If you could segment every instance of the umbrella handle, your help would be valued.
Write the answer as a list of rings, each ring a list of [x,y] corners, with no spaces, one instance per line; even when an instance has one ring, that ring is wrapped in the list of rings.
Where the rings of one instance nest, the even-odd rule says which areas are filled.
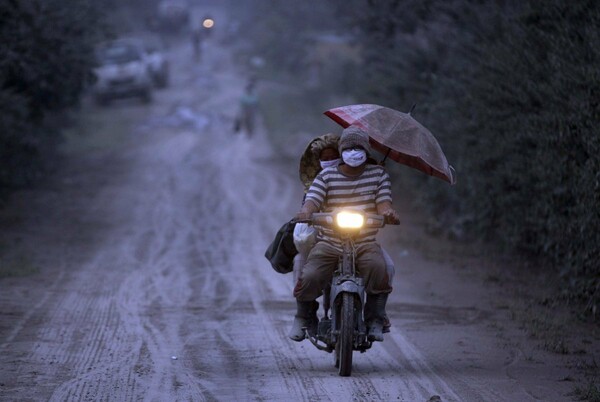
[[[450,165],[448,165],[451,172],[451,179],[450,183],[451,185],[455,185],[457,180],[456,179],[456,172],[454,167]]]
[[[385,161],[390,153],[391,152],[391,148],[388,148],[388,150],[383,159],[380,163],[381,166],[384,166],[385,165]]]

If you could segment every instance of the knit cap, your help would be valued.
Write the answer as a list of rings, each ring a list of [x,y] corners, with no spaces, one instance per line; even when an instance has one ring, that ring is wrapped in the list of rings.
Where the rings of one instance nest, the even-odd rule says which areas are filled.
[[[362,147],[366,152],[367,156],[371,156],[371,148],[369,144],[369,139],[368,134],[358,127],[351,125],[342,131],[339,144],[339,149],[340,155],[343,150],[351,148],[358,146]]]

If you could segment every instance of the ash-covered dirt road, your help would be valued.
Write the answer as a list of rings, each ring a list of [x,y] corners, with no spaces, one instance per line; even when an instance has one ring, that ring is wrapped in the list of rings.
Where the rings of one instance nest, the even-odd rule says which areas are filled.
[[[262,255],[275,230],[299,208],[302,187],[296,176],[296,164],[283,163],[270,147],[263,130],[252,140],[232,133],[232,120],[246,78],[234,69],[227,50],[209,43],[202,65],[192,65],[188,47],[172,47],[173,81],[169,89],[159,92],[150,107],[125,100],[100,111],[87,105],[81,113],[97,113],[109,120],[122,118],[125,113],[137,117],[125,145],[120,152],[98,152],[88,157],[73,158],[60,181],[40,190],[19,193],[11,202],[22,218],[4,224],[6,230],[37,250],[31,255],[40,271],[29,277],[0,279],[0,401],[346,401],[566,401],[571,387],[561,360],[538,349],[507,323],[505,310],[474,277],[454,271],[448,264],[432,262],[402,243],[419,224],[405,214],[403,227],[385,229],[381,239],[396,262],[395,290],[387,307],[393,323],[392,332],[365,354],[355,354],[352,378],[338,377],[331,355],[316,350],[309,342],[295,343],[286,337],[294,312],[291,275],[278,275]]]

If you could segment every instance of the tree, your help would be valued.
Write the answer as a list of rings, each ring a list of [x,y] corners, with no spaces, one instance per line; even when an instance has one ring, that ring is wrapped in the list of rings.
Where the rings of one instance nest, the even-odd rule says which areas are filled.
[[[590,0],[574,3],[564,0],[514,2],[510,1],[483,2],[466,0],[414,2],[410,0],[388,2],[366,1],[358,24],[365,53],[366,84],[359,88],[359,94],[381,103],[402,110],[417,102],[418,117],[438,138],[450,161],[457,169],[459,184],[450,190],[431,180],[423,181],[427,202],[444,226],[468,237],[482,237],[513,250],[540,258],[567,278],[572,286],[568,295],[588,301],[590,310],[595,311],[599,302],[600,216],[600,140],[595,130],[600,116],[600,77],[597,67],[600,56],[600,4]]]
[[[77,0],[66,2],[59,0],[6,0],[0,3],[0,37],[5,39],[0,42],[0,123],[0,155],[1,161],[0,190],[29,182],[40,173],[42,155],[51,151],[58,139],[58,132],[47,124],[47,114],[59,112],[76,104],[89,79],[94,62],[93,45],[101,31],[100,3],[89,0]]]

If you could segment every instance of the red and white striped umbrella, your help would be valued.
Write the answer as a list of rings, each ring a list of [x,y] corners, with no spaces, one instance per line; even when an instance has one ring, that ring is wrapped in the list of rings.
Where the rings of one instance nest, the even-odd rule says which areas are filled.
[[[398,163],[414,168],[432,176],[437,177],[448,182],[452,185],[456,183],[454,168],[449,164],[438,142],[431,132],[416,120],[409,113],[405,113],[389,108],[373,104],[356,104],[328,109],[324,114],[345,128],[351,125],[355,125],[363,129],[369,136],[371,145],[374,149]]]

